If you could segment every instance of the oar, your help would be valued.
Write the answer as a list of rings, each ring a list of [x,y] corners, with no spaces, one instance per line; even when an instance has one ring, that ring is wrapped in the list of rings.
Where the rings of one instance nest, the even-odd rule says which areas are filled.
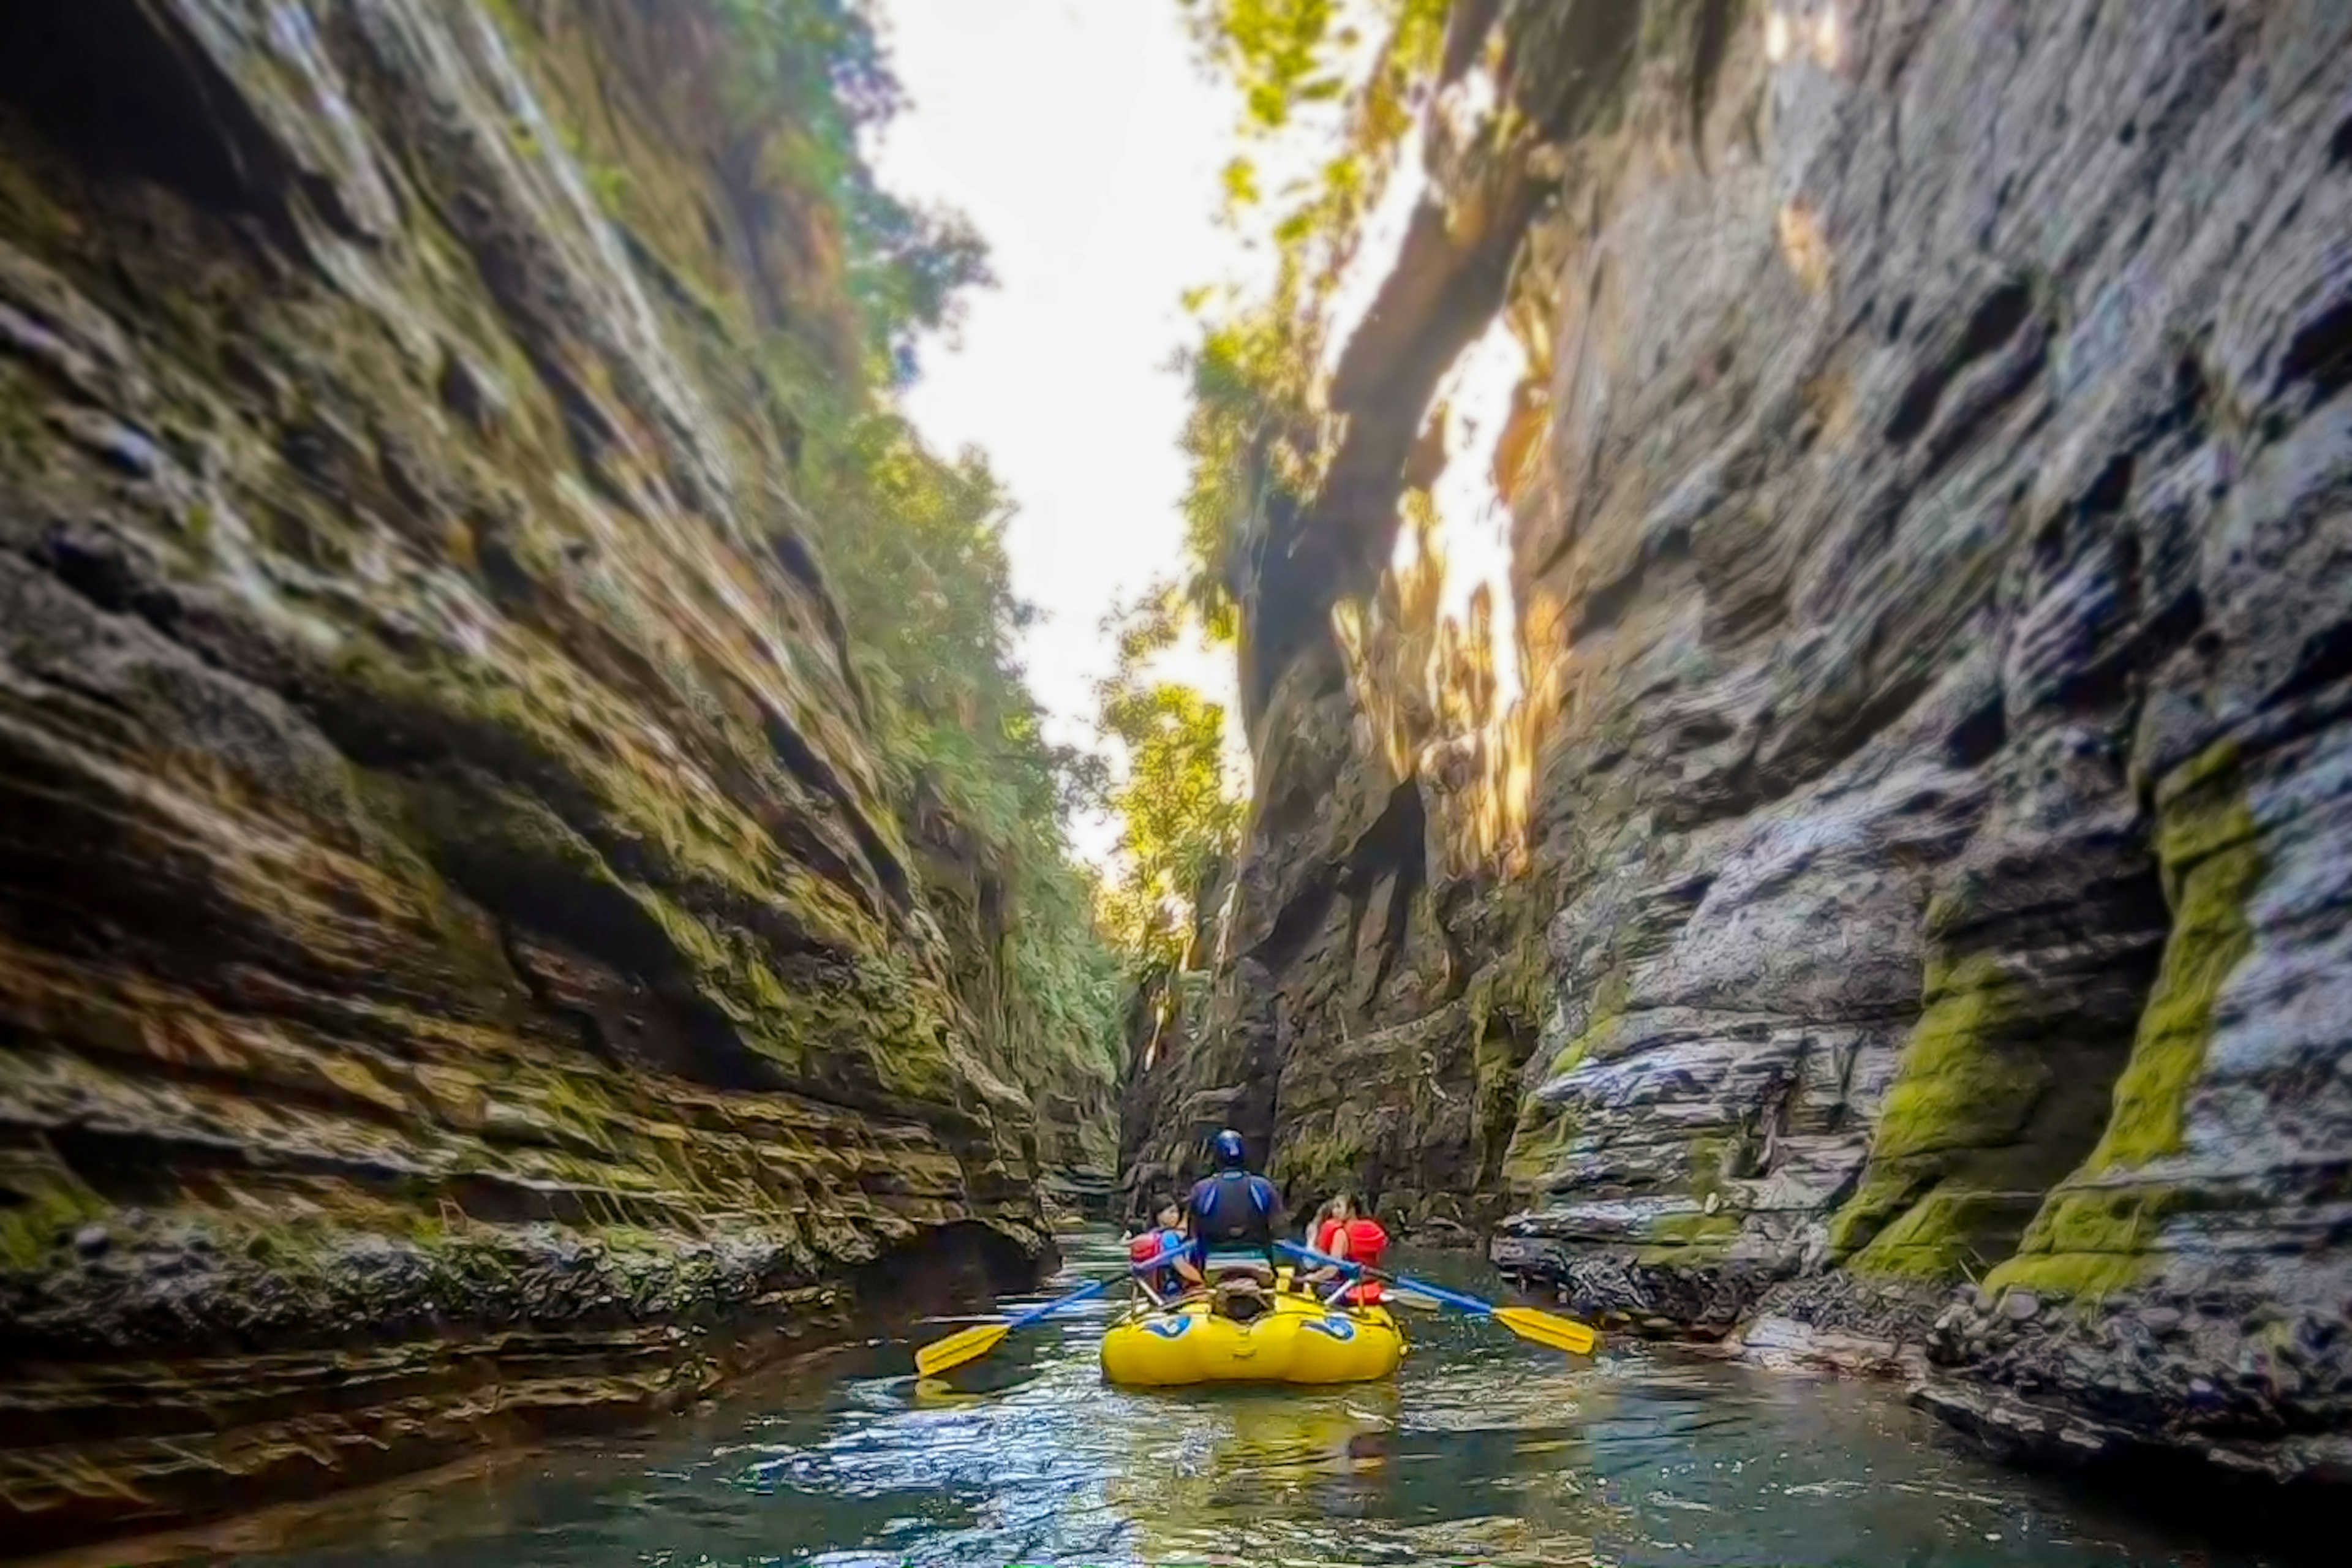
[[[1572,1353],[1591,1353],[1599,1342],[1593,1330],[1580,1322],[1537,1309],[1497,1305],[1420,1280],[1371,1268],[1283,1240],[1276,1246],[1295,1257],[1319,1267],[1329,1267],[1372,1278],[1462,1310],[1493,1319],[1524,1340]]]
[[[1062,1297],[1026,1310],[1003,1321],[973,1325],[918,1351],[917,1364],[919,1375],[928,1378],[982,1357],[997,1347],[1013,1330],[1028,1326],[1057,1311],[1095,1297],[1117,1281],[1103,1279]],[[1179,1244],[1147,1262],[1133,1266],[1133,1272],[1143,1273],[1168,1262],[1185,1251],[1187,1244]]]

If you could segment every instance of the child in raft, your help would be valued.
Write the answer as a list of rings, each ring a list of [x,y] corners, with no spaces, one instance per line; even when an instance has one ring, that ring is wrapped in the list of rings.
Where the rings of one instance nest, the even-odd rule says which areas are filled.
[[[1129,1240],[1130,1262],[1138,1279],[1153,1295],[1165,1300],[1201,1282],[1200,1273],[1191,1259],[1183,1206],[1175,1198],[1162,1196],[1154,1206],[1154,1223]],[[1147,1270],[1144,1266],[1155,1258],[1164,1259],[1159,1267]]]
[[[1379,1222],[1362,1212],[1351,1194],[1343,1193],[1334,1195],[1319,1209],[1309,1243],[1313,1249],[1328,1257],[1370,1268],[1377,1267],[1389,1243],[1388,1234]],[[1351,1305],[1371,1305],[1381,1300],[1380,1282],[1366,1279],[1349,1289],[1343,1299]],[[1337,1281],[1342,1271],[1326,1265],[1305,1276],[1308,1284],[1324,1288]]]

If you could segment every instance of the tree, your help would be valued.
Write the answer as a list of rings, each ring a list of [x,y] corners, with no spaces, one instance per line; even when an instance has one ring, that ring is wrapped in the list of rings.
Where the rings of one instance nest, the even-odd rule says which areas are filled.
[[[744,139],[761,144],[772,174],[817,200],[842,250],[845,289],[864,342],[866,375],[881,386],[905,386],[916,377],[918,344],[925,333],[953,330],[965,290],[992,282],[982,239],[961,214],[911,205],[879,186],[863,154],[860,142],[905,107],[905,100],[864,0],[704,0],[732,34],[737,74],[734,96]]]
[[[739,76],[730,106],[736,149],[815,215],[821,242],[805,247],[813,268],[831,263],[854,328],[845,334],[827,321],[785,321],[758,349],[761,378],[786,416],[797,516],[841,603],[851,651],[878,731],[885,784],[907,837],[919,847],[951,847],[951,880],[985,884],[990,912],[967,923],[997,948],[958,965],[960,985],[984,1004],[1015,1058],[1076,1055],[1101,1073],[1120,1062],[1118,963],[1098,931],[1096,879],[1074,859],[1066,824],[1072,807],[1100,799],[1107,784],[1099,760],[1045,740],[1043,718],[1015,658],[1016,637],[1037,613],[1014,594],[1003,538],[1013,504],[982,453],[967,449],[950,460],[931,451],[896,406],[896,394],[915,377],[919,342],[955,326],[962,296],[990,280],[983,243],[961,215],[910,206],[879,186],[862,153],[862,141],[904,104],[865,0],[701,0],[729,30]]]
[[[1237,848],[1245,807],[1226,782],[1225,711],[1220,703],[1183,683],[1150,679],[1149,665],[1157,655],[1176,645],[1188,624],[1184,602],[1171,585],[1154,588],[1106,623],[1117,635],[1118,657],[1114,674],[1100,684],[1098,730],[1125,757],[1123,774],[1109,791],[1108,802],[1122,822],[1120,875],[1103,891],[1104,926],[1138,976],[1181,968],[1200,914],[1199,903]]]
[[[1364,226],[1396,174],[1412,125],[1414,100],[1436,77],[1451,0],[1181,0],[1207,64],[1240,89],[1244,108],[1238,133],[1244,149],[1275,146],[1311,172],[1281,186],[1268,202],[1258,163],[1244,151],[1225,169],[1228,217],[1263,205],[1266,236],[1278,253],[1275,287],[1263,300],[1243,300],[1199,289],[1187,301],[1202,320],[1202,342],[1181,361],[1192,380],[1192,402],[1181,442],[1191,464],[1184,510],[1187,548],[1194,567],[1184,589],[1213,637],[1235,635],[1236,544],[1260,510],[1279,495],[1301,500],[1318,486],[1327,452],[1320,384],[1330,300],[1357,255]]]

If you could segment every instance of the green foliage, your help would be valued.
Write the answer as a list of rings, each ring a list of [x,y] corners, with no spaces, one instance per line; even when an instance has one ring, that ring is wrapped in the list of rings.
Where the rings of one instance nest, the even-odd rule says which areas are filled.
[[[1192,382],[1192,404],[1179,440],[1191,471],[1181,505],[1185,551],[1194,568],[1182,591],[1213,638],[1229,642],[1238,632],[1237,544],[1244,523],[1276,496],[1294,504],[1310,495],[1319,478],[1318,445],[1311,417],[1315,353],[1302,334],[1303,320],[1286,289],[1275,302],[1203,327],[1202,341],[1182,362]]]
[[[915,376],[919,337],[956,324],[960,291],[991,281],[983,243],[961,215],[911,206],[880,187],[860,153],[859,137],[903,108],[904,100],[863,0],[707,0],[738,41],[737,115],[763,144],[767,174],[814,197],[828,214],[845,258],[847,292],[860,320],[871,374],[884,384],[904,384]]]
[[[1049,742],[1015,658],[1014,638],[1036,614],[1013,592],[1003,535],[1012,503],[981,453],[968,450],[949,460],[929,450],[888,397],[916,374],[918,341],[956,323],[959,294],[989,279],[982,243],[962,217],[911,207],[878,186],[860,151],[860,137],[902,108],[904,100],[863,0],[704,0],[730,28],[740,67],[732,113],[763,177],[812,204],[841,252],[841,284],[856,319],[863,353],[856,367],[833,363],[820,322],[788,321],[761,347],[761,369],[797,439],[795,493],[844,612],[858,674],[880,735],[886,784],[910,840],[956,846],[999,898],[1004,931],[996,1019],[1015,1050],[1076,1054],[1098,1071],[1118,1062],[1118,963],[1097,931],[1093,876],[1073,861],[1064,824],[1068,811],[1101,791],[1099,762]]]
[[[1192,687],[1150,677],[1149,661],[1181,640],[1186,622],[1185,605],[1176,591],[1163,584],[1110,619],[1119,655],[1114,674],[1099,685],[1098,731],[1125,755],[1124,775],[1108,790],[1106,803],[1121,819],[1121,877],[1102,894],[1108,932],[1140,976],[1182,969],[1202,900],[1237,849],[1244,806],[1226,785],[1224,709]]]
[[[1407,72],[1433,69],[1451,0],[1181,0],[1196,39],[1212,63],[1230,77],[1244,96],[1245,133],[1263,136],[1288,129],[1308,105],[1339,103],[1350,95],[1346,57],[1361,47],[1367,28],[1386,27],[1391,41],[1384,53],[1400,60]]]
[[[1296,504],[1313,493],[1321,478],[1326,435],[1318,398],[1328,303],[1359,247],[1364,222],[1382,197],[1412,127],[1414,96],[1433,79],[1440,61],[1450,0],[1181,0],[1208,63],[1233,79],[1245,104],[1240,133],[1245,142],[1284,141],[1313,171],[1267,196],[1258,161],[1237,154],[1223,173],[1229,217],[1263,206],[1278,258],[1276,287],[1263,300],[1225,300],[1223,312],[1207,314],[1216,293],[1204,289],[1188,301],[1203,319],[1202,342],[1179,363],[1192,380],[1192,405],[1181,441],[1191,466],[1183,508],[1193,574],[1184,589],[1213,635],[1226,639],[1236,633],[1236,547],[1252,521],[1268,508]]]
[[[1333,70],[1332,52],[1343,40],[1336,37],[1339,5],[1331,0],[1184,0],[1195,34],[1213,58],[1228,70],[1243,91],[1249,123],[1264,131],[1276,130],[1287,124],[1300,103],[1334,100],[1345,86]]]
[[[968,449],[951,462],[930,452],[903,416],[881,405],[856,409],[786,342],[770,353],[769,381],[802,424],[801,489],[812,534],[843,607],[855,660],[880,734],[887,784],[912,838],[966,845],[979,873],[1003,889],[1007,928],[1005,1028],[1107,1066],[1118,1061],[1118,963],[1096,931],[1092,876],[1073,861],[1064,823],[1068,813],[1100,792],[1100,763],[1087,753],[1050,742],[1015,658],[1014,638],[1036,613],[1013,593],[1003,533],[1013,506],[982,453]]]

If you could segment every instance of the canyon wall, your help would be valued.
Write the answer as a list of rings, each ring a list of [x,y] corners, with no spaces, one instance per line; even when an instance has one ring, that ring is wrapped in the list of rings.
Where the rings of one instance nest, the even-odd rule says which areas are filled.
[[[2341,1480],[2352,1472],[2352,11],[2325,0],[1685,0],[1456,5],[1421,212],[1329,390],[1341,434],[1317,497],[1252,522],[1243,679],[1260,783],[1216,967],[1129,1089],[1129,1185],[1172,1181],[1219,1121],[1248,1132],[1300,1206],[1345,1184],[1415,1228],[1488,1230],[1496,1259],[1585,1312],[1647,1332],[1871,1342],[1936,1376],[1921,1397],[1996,1445],[2077,1458],[2186,1450],[2244,1473]],[[1506,427],[1456,461],[1490,462],[1509,512],[1516,643],[1481,654],[1480,627],[1435,627],[1393,541],[1443,372],[1483,331],[1515,332],[1530,367]],[[1444,111],[1482,69],[1496,106],[1465,128]],[[1525,696],[1507,705],[1492,677],[1516,656]]]
[[[900,1278],[908,1243],[1006,1270],[1042,1254],[1041,1176],[1109,1159],[1111,1074],[1014,1050],[970,1007],[1002,934],[968,929],[987,889],[930,890],[954,866],[907,837],[878,785],[868,705],[792,480],[797,434],[751,348],[781,326],[819,337],[843,299],[842,257],[727,94],[734,48],[707,5],[636,0],[88,0],[8,7],[0,26],[0,1477],[16,1552],[413,1468],[498,1436],[695,1396],[724,1367],[833,1318],[860,1279]]]

